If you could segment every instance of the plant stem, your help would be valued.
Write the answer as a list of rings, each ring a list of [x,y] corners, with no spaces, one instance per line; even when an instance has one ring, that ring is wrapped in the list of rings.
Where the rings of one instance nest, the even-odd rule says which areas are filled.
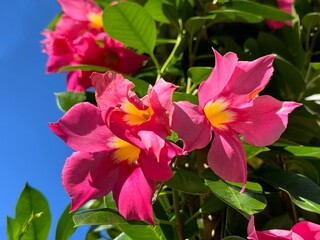
[[[183,234],[183,227],[182,220],[180,212],[179,199],[178,192],[175,190],[173,190],[173,199],[174,209],[176,220],[176,224],[178,236],[179,240],[183,240],[184,239]]]
[[[149,54],[151,55],[150,56],[154,63],[157,70],[157,76],[156,81],[161,78],[161,70],[160,65],[153,52]]]

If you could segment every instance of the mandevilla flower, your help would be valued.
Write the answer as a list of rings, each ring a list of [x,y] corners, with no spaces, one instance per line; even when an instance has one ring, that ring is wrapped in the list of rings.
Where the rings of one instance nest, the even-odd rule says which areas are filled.
[[[294,225],[291,229],[292,230],[283,230],[277,229],[261,231],[256,231],[255,229],[254,222],[254,218],[253,214],[250,218],[248,225],[247,231],[249,240],[305,240],[315,240],[320,239],[320,225],[311,222],[305,221],[300,222]]]
[[[247,143],[259,146],[264,146],[274,143],[280,136],[286,128],[288,119],[288,114],[301,104],[294,102],[281,102],[268,95],[262,96],[257,96],[260,91],[266,86],[273,72],[272,63],[276,55],[268,55],[251,62],[245,61],[239,61],[235,53],[230,52],[222,56],[216,51],[214,51],[216,64],[208,79],[201,83],[198,92],[199,106],[190,103],[186,101],[176,102],[173,117],[172,128],[184,142],[186,151],[203,148],[211,141],[213,130],[214,134],[213,141],[208,153],[207,159],[209,166],[217,175],[226,180],[244,183],[244,188],[247,177],[247,169],[244,149],[238,133],[242,134]]]
[[[85,64],[106,67],[118,72],[128,74],[132,74],[138,71],[142,66],[147,57],[142,55],[137,54],[131,50],[125,48],[124,44],[110,38],[103,30],[102,16],[103,10],[92,0],[58,0],[62,7],[63,13],[56,26],[54,31],[46,30],[42,34],[46,37],[43,41],[44,52],[48,54],[49,58],[47,64],[47,73],[57,72],[62,67],[68,65],[74,65]],[[82,91],[92,86],[90,79],[91,72],[77,70],[69,73],[67,77],[67,86],[68,90]]]
[[[104,196],[112,191],[115,200],[120,213],[128,220],[138,219],[147,221],[154,224],[151,201],[156,187],[156,181],[166,181],[173,175],[169,163],[173,157],[183,154],[181,149],[175,145],[165,140],[170,126],[160,126],[170,124],[172,112],[172,94],[176,86],[161,79],[153,86],[149,88],[148,95],[140,100],[131,89],[135,86],[118,74],[109,72],[105,74],[93,74],[93,84],[97,90],[96,97],[98,107],[88,103],[80,103],[74,106],[57,122],[50,125],[51,130],[61,138],[72,148],[76,150],[66,161],[62,175],[62,182],[72,201],[71,211],[76,209],[89,200]]]
[[[292,9],[294,4],[294,0],[277,0],[278,7],[283,11],[291,15],[292,13]],[[272,29],[275,29],[283,27],[285,25],[292,26],[292,21],[290,20],[284,22],[272,20],[266,20],[266,24]]]

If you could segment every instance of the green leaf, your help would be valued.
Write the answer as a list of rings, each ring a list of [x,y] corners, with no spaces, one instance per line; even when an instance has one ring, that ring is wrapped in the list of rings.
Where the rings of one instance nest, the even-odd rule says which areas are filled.
[[[313,33],[314,29],[314,28],[319,26],[320,22],[320,13],[318,12],[313,12],[305,15],[302,19],[302,24],[306,31],[308,36],[312,31]]]
[[[235,209],[247,217],[250,215],[260,212],[266,207],[266,200],[260,193],[262,188],[258,183],[247,182],[247,186],[244,192],[240,193],[241,188],[237,186],[229,184],[218,178],[210,169],[206,169],[203,174],[205,178],[205,182],[207,186],[211,189],[212,193],[214,194],[223,201],[227,204]]]
[[[22,236],[21,240],[28,239],[39,240],[48,239],[49,232],[51,223],[51,216],[49,206],[47,201],[45,197],[37,190],[33,188],[26,184],[19,198],[16,206],[15,215],[15,221],[21,225],[22,227],[19,235]]]
[[[211,196],[205,199],[201,207],[201,212],[204,213],[212,213],[221,211],[221,210],[227,206],[221,199],[216,196],[212,194]]]
[[[266,4],[260,4],[255,2],[244,0],[233,0],[230,8],[246,12],[260,16],[266,19],[270,19],[282,21],[291,20],[294,18],[289,14],[277,8],[265,5]]]
[[[264,225],[263,229],[289,229],[292,227],[293,223],[293,222],[289,214],[287,213],[281,215],[280,216],[274,217],[270,220]]]
[[[248,159],[249,159],[256,156],[257,155],[262,152],[269,151],[270,149],[266,147],[259,147],[255,146],[245,143],[243,143],[243,144],[245,151],[247,160]]]
[[[135,86],[133,90],[141,97],[145,96],[146,95],[150,84],[147,82],[138,78],[130,77],[131,76],[126,76],[126,80],[127,79],[134,83]]]
[[[192,67],[188,69],[188,75],[191,79],[193,83],[198,84],[199,84],[203,81],[207,79],[212,71],[213,68],[211,67]]]
[[[296,156],[303,157],[307,157],[320,158],[320,147],[316,147],[300,146],[287,146],[289,147],[285,147],[285,151],[286,150]]]
[[[194,104],[198,104],[198,100],[197,96],[195,96],[193,95],[180,92],[174,92],[173,95],[173,100],[174,102],[183,101],[188,101]]]
[[[249,23],[253,24],[262,22],[264,19],[260,16],[253,13],[250,13],[245,11],[234,9],[222,9],[224,10],[219,10],[211,11],[210,13],[212,14],[211,18],[212,19],[208,22],[212,24],[223,23],[234,23],[232,22],[241,23]]]
[[[74,228],[74,223],[72,218],[73,214],[71,213],[70,212],[70,203],[65,209],[59,219],[56,230],[55,239],[58,240],[67,240],[70,238],[77,228],[75,226]]]
[[[257,176],[262,180],[279,189],[287,192],[294,203],[301,208],[305,210],[313,212],[320,213],[320,187],[312,181],[306,177],[293,172],[278,170],[280,169],[273,169],[262,169],[256,172],[256,176]]]
[[[61,12],[53,18],[51,22],[47,25],[47,29],[50,30],[54,31],[53,30],[55,29],[56,25],[60,20],[62,15],[62,12]]]
[[[244,238],[237,236],[229,236],[222,239],[223,240],[246,240]]]
[[[164,23],[169,24],[170,22],[170,21],[166,16],[163,11],[163,2],[160,0],[149,0],[145,5],[144,7],[150,14],[154,20]]]
[[[103,22],[105,31],[107,32],[109,36],[123,43],[127,46],[137,49],[141,52],[144,52],[152,55],[156,42],[157,33],[156,32],[156,26],[154,21],[148,11],[138,4],[131,2],[121,2],[117,4],[110,7],[108,7],[104,10],[103,17]]]
[[[182,169],[175,169],[173,172],[173,177],[165,183],[168,186],[174,189],[190,194],[196,195],[205,194],[209,192],[209,191],[208,187],[204,184],[203,180],[197,175],[190,171],[189,171]]]
[[[64,66],[60,68],[59,67],[58,73],[65,72],[75,71],[77,70],[88,71],[105,72],[109,71],[110,69],[105,67],[93,65],[83,64],[80,64],[76,65],[72,65]]]
[[[142,225],[126,224],[122,224],[117,226],[132,239],[135,240],[164,240],[166,239],[161,229],[158,225],[154,226],[148,225]]]
[[[86,100],[86,93],[84,92],[80,92],[66,91],[68,92],[63,92],[55,93],[56,97],[57,104],[60,109],[65,112],[67,111],[73,106],[78,103],[83,102]]]
[[[7,224],[6,229],[7,235],[9,240],[14,240],[18,239],[19,235],[19,234],[21,230],[22,225],[14,219],[7,216]]]
[[[110,208],[103,208],[101,209],[87,210],[76,213],[73,216],[73,220],[75,224],[76,227],[83,225],[106,225],[121,224],[125,224],[126,220],[115,210]]]
[[[115,238],[113,239],[116,240],[129,240],[133,239],[131,238],[126,234],[124,232],[122,233]]]

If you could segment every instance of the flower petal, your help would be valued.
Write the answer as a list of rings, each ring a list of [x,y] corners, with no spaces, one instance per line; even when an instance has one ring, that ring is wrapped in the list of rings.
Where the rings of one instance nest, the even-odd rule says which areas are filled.
[[[301,105],[301,104],[294,102],[282,102],[277,100],[270,96],[265,95],[258,97],[253,100],[253,106],[241,109],[238,109],[239,119],[232,124],[232,128],[236,131],[242,134],[247,142],[254,145],[259,146],[264,146],[269,145],[275,142],[285,130],[287,126],[288,120],[288,114],[292,112],[295,108]],[[260,131],[256,131],[257,128]]]
[[[300,222],[294,225],[292,228],[293,233],[297,234],[302,237],[300,238],[302,239],[320,239],[320,225],[311,222],[305,221],[301,222]]]
[[[107,127],[101,117],[101,113],[99,109],[95,106],[89,103],[79,103],[71,108],[58,122],[49,124],[50,129],[64,141],[72,148],[78,151],[87,152],[97,152],[105,150],[108,148],[107,143],[109,138],[113,136],[111,132]]]
[[[181,101],[174,104],[174,110],[172,118],[172,129],[178,134],[179,138],[181,138],[184,143],[184,150],[191,151],[195,149],[199,149],[204,147],[210,142],[212,135],[211,125],[207,120],[204,114],[198,106],[186,101]]]
[[[235,106],[240,104],[249,102],[253,98],[266,86],[272,76],[273,70],[272,64],[274,59],[276,55],[271,54],[250,62],[248,61],[239,61],[233,73],[231,78],[222,95],[228,99],[232,99],[232,105]]]
[[[67,15],[68,15],[74,19],[80,21],[88,21],[87,15],[91,12],[98,13],[103,12],[100,8],[94,1],[90,0],[58,0],[62,8],[63,12]]]
[[[122,165],[118,181],[117,181],[113,190],[113,195],[118,207],[119,212],[128,220],[142,220],[150,222],[152,225],[154,222],[152,211],[152,199],[154,192],[156,188],[155,182],[147,179],[144,175],[140,167]]]
[[[243,146],[241,141],[239,137],[235,132],[231,131],[226,132],[220,131],[215,131],[213,142],[208,154],[208,164],[213,171],[221,178],[228,181],[237,182],[246,184],[247,176],[247,168],[245,154]]]
[[[215,100],[219,95],[228,83],[237,64],[238,59],[236,54],[232,52],[229,52],[222,56],[216,51],[214,49],[215,61],[215,66],[207,80],[201,83],[199,89],[198,93],[199,99],[199,104],[202,108],[211,100]]]
[[[98,105],[101,110],[107,110],[111,107],[114,107],[120,104],[123,98],[127,99],[130,89],[134,87],[133,83],[127,80],[120,74],[112,72],[107,72],[103,74],[94,72],[91,76],[93,86],[95,87],[96,93],[96,98]]]
[[[114,164],[111,156],[109,152],[91,153],[75,152],[67,159],[62,172],[62,182],[64,187],[72,199],[71,211],[73,211],[89,200],[101,197],[109,193],[117,180],[118,174],[118,165]]]
[[[157,181],[166,181],[172,177],[172,171],[169,165],[173,157],[178,155],[182,155],[182,150],[177,146],[171,143],[168,143],[163,139],[154,133],[149,131],[140,131],[139,135],[142,141],[146,148],[146,150],[141,152],[140,157],[140,164],[143,171],[146,176],[150,179]]]

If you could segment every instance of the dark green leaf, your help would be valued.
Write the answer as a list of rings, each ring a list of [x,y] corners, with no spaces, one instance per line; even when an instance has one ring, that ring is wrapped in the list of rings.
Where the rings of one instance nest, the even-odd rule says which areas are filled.
[[[313,31],[315,27],[319,27],[320,23],[320,13],[318,12],[313,12],[305,15],[302,19],[302,24],[305,29],[306,29],[307,35],[308,35]]]
[[[239,10],[260,16],[261,16],[266,19],[270,19],[282,21],[291,20],[294,18],[289,14],[277,8],[254,2],[245,0],[233,0],[230,8]]]
[[[141,97],[145,96],[146,95],[150,84],[143,80],[136,78],[128,76],[126,76],[126,80],[127,79],[134,83],[135,87],[133,90]]]
[[[246,240],[244,238],[237,236],[229,236],[222,239],[223,240]]]
[[[67,111],[73,106],[78,103],[83,102],[86,100],[86,93],[84,92],[80,92],[66,91],[68,92],[63,92],[55,93],[58,107],[63,111],[65,112]]]
[[[312,181],[306,177],[293,172],[278,170],[280,169],[273,169],[265,169],[259,170],[256,174],[260,179],[279,189],[283,190],[289,194],[293,202],[298,206],[305,210],[313,212],[320,213],[320,187]]]
[[[192,172],[182,169],[176,169],[175,168],[173,177],[165,183],[168,186],[174,189],[187,193],[197,195],[201,194],[205,194],[209,192],[209,190],[200,177]]]
[[[150,14],[153,18],[155,20],[160,22],[169,24],[170,22],[168,18],[166,16],[163,11],[163,4],[161,0],[149,0],[145,5],[144,7]]]
[[[76,227],[83,225],[103,225],[124,224],[127,222],[126,221],[116,210],[107,208],[106,208],[101,209],[87,210],[79,212],[73,215],[73,220],[75,224]]]
[[[201,207],[202,214],[203,213],[209,213],[216,212],[220,211],[227,206],[221,199],[214,195],[211,195],[211,196],[205,199]]]
[[[15,221],[22,226],[20,234],[22,240],[27,239],[39,240],[48,239],[49,232],[51,223],[51,216],[49,206],[47,201],[45,197],[37,190],[33,188],[26,184],[19,198],[16,206],[15,217]]]
[[[243,214],[247,217],[250,215],[260,212],[266,207],[266,200],[260,193],[262,188],[259,184],[247,182],[246,190],[242,193],[240,193],[241,188],[234,185],[229,184],[218,178],[211,170],[207,169],[204,173],[205,180],[206,184],[211,190],[213,194],[214,194],[227,204],[237,210]]]
[[[188,75],[191,79],[193,83],[198,84],[199,84],[203,81],[207,79],[212,71],[213,68],[211,67],[192,67],[188,69]]]
[[[74,223],[72,218],[73,214],[74,213],[70,213],[70,203],[65,209],[60,217],[57,225],[55,239],[58,240],[68,240],[76,230],[76,227],[74,227]]]
[[[155,45],[157,36],[155,23],[148,11],[138,4],[131,2],[121,2],[117,4],[110,7],[108,7],[104,10],[103,17],[104,28],[108,35],[113,38],[123,43],[127,46],[137,49],[141,52],[144,52],[152,55]]]
[[[270,220],[264,225],[263,229],[269,230],[270,229],[289,229],[292,227],[293,223],[293,222],[289,214],[287,213],[286,213],[279,216],[275,217]]]
[[[183,101],[188,101],[194,104],[197,104],[198,102],[198,97],[193,95],[180,92],[174,92],[173,95],[173,100],[174,102]]]
[[[207,17],[208,19],[210,24],[225,23],[231,23],[235,22],[240,23],[249,23],[253,24],[262,22],[264,18],[258,15],[235,9],[224,9],[222,10],[216,10],[211,12],[212,15]]]
[[[61,67],[58,71],[58,73],[65,72],[75,71],[77,70],[88,71],[105,72],[109,71],[110,69],[105,67],[93,65],[81,64],[77,65],[70,65]]]

